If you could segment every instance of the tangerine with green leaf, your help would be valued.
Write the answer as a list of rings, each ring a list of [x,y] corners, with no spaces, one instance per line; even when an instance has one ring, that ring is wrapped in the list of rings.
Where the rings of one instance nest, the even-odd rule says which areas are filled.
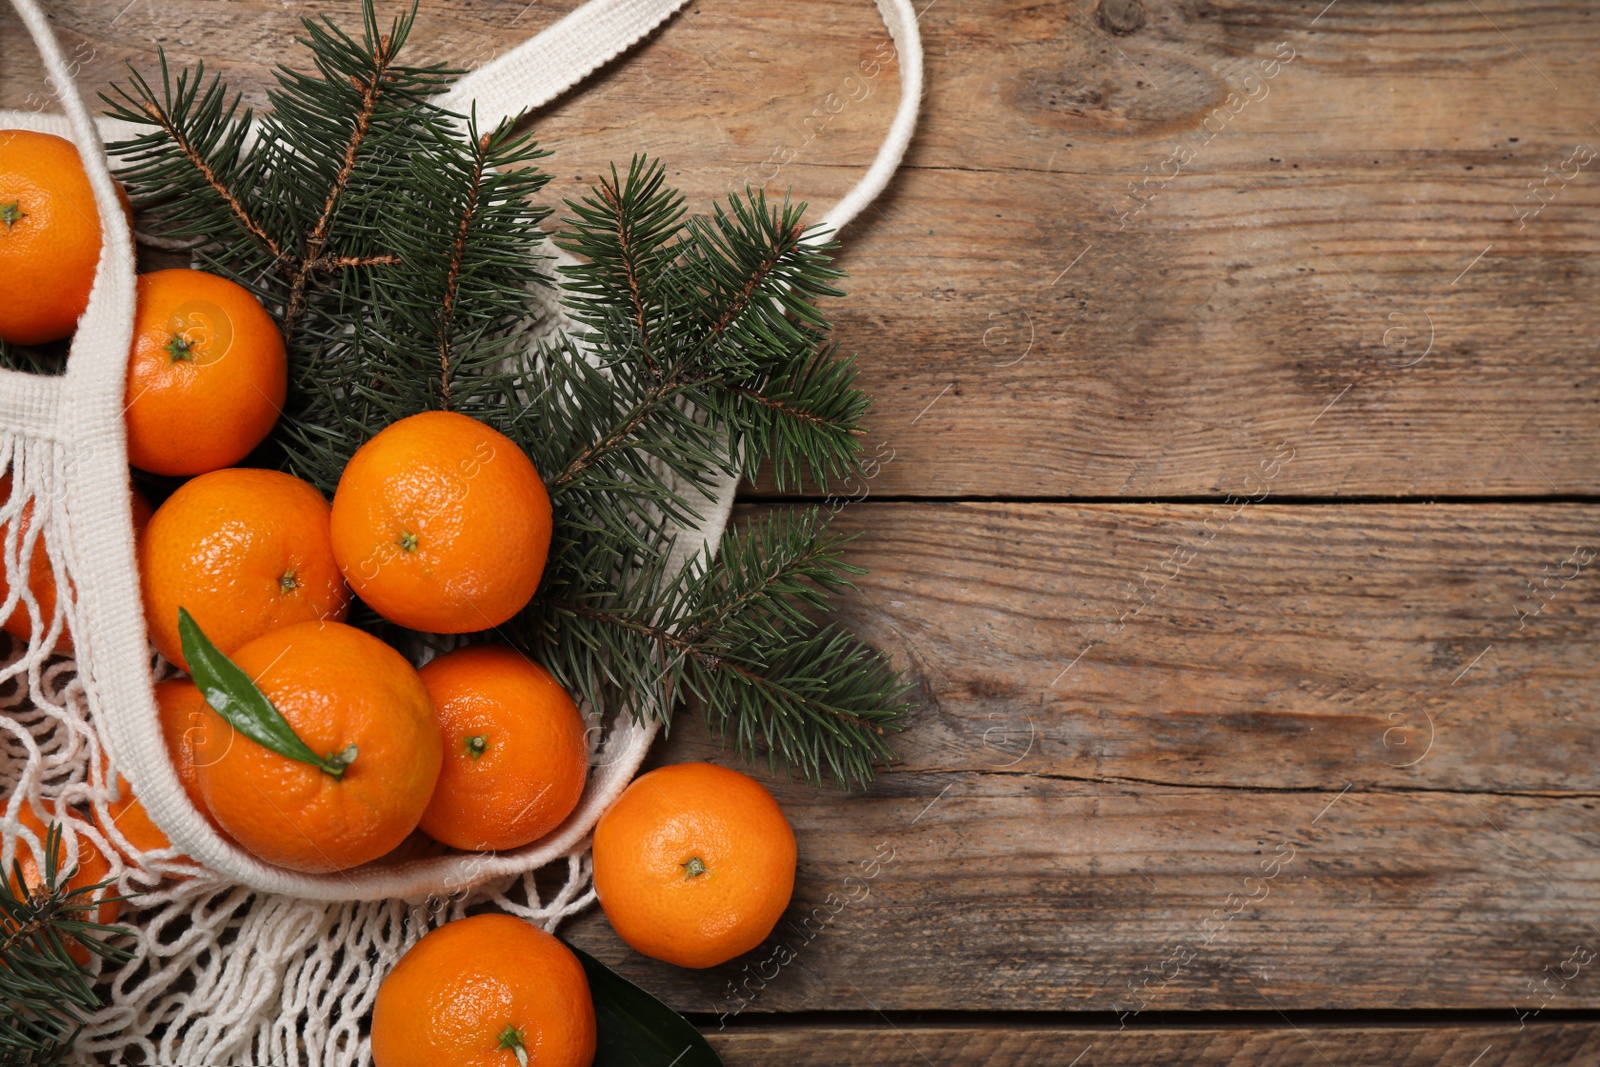
[[[264,861],[301,872],[326,873],[354,867],[385,855],[415,829],[433,791],[441,766],[442,740],[426,688],[412,666],[389,645],[362,631],[338,622],[306,622],[272,630],[225,657],[185,615],[185,646],[197,684],[208,701],[194,755],[200,790],[216,822],[242,846]]]
[[[194,475],[238,464],[264,439],[279,418],[286,396],[288,371],[285,344],[275,321],[250,292],[233,281],[198,270],[172,269],[139,275],[133,342],[130,351],[125,400],[128,458],[133,467],[163,475]]]
[[[452,921],[427,934],[401,958],[380,985],[373,1010],[370,1042],[375,1067],[586,1067],[594,1061],[597,1040],[595,1012],[587,979],[578,958],[556,938],[520,919],[502,914],[483,914]]]

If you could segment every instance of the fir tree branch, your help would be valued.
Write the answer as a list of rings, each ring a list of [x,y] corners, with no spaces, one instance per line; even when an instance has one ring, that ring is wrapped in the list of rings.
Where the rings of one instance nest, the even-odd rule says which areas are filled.
[[[158,103],[140,78],[137,83],[145,89],[144,98],[138,102],[139,110],[168,137],[215,195],[225,203],[241,227],[269,253],[275,262],[281,263],[287,258],[278,243],[252,215],[233,191],[219,176],[205,155],[186,134],[169,110]],[[199,82],[203,76],[203,65],[196,69],[195,82]],[[167,71],[163,55],[163,75]],[[214,87],[220,83],[214,80]]]
[[[365,80],[352,75],[350,81],[360,94],[360,105],[355,114],[351,132],[339,169],[329,190],[320,215],[305,240],[305,252],[292,276],[289,293],[280,324],[286,343],[292,339],[305,309],[307,287],[318,263],[322,260],[334,214],[340,199],[347,189],[363,145],[367,139],[378,102],[380,88],[387,80],[393,55],[391,34],[380,35],[373,57],[372,72]]]
[[[47,907],[40,910],[37,915],[10,934],[0,946],[0,959],[6,958],[19,946],[29,941],[37,934],[47,928],[54,917],[54,910]]]
[[[448,409],[450,405],[454,316],[455,306],[468,239],[479,205],[485,160],[490,144],[489,134],[473,141],[475,150],[470,181],[448,268],[440,317],[441,321],[439,346],[441,385],[441,407]]]
[[[311,271],[327,272],[362,267],[395,265],[401,262],[400,256],[392,254],[379,254],[366,256],[354,256],[346,255],[330,257],[326,256],[309,262],[308,266]]]
[[[779,511],[726,534],[715,557],[703,555],[675,578],[642,583],[653,595],[640,599],[620,585],[603,597],[547,597],[542,606],[550,614],[590,623],[623,638],[630,647],[619,659],[632,678],[635,714],[666,719],[682,691],[696,700],[709,726],[730,738],[745,756],[762,751],[817,781],[825,770],[845,786],[870,780],[873,762],[890,757],[883,737],[899,728],[905,685],[900,675],[856,639],[811,617],[827,607],[829,594],[850,587],[849,575],[861,573],[841,559],[846,539],[828,534],[819,510]],[[568,673],[581,674],[588,659],[569,650],[541,649]]]
[[[805,711],[815,715],[829,717],[838,722],[882,737],[886,731],[882,724],[851,713],[766,675],[721,657],[701,653],[695,658],[712,670],[729,670],[743,681],[761,691],[769,701],[782,701],[794,703]]]
[[[327,22],[304,21],[314,71],[280,70],[258,130],[215,81],[162,80],[165,127],[141,109],[158,95],[136,75],[119,113],[151,131],[114,149],[131,164],[120,173],[141,205],[170,236],[196,238],[199,265],[248,286],[279,319],[289,344],[290,392],[281,420],[254,462],[279,466],[331,493],[352,453],[384,425],[421,411],[446,408],[480,418],[511,436],[546,477],[555,527],[539,593],[499,634],[540,662],[590,707],[665,718],[687,700],[739,751],[849,784],[867,781],[904,716],[903,682],[881,654],[820,619],[832,591],[848,587],[851,572],[815,512],[774,518],[725,535],[719,551],[680,565],[671,549],[680,528],[695,526],[718,478],[770,461],[780,485],[807,471],[820,482],[860,471],[858,437],[868,400],[855,386],[855,365],[831,346],[819,301],[838,294],[828,246],[807,239],[802,206],[748,192],[691,219],[660,164],[639,156],[574,202],[557,243],[579,259],[559,273],[560,294],[577,329],[531,345],[529,287],[549,283],[540,266],[546,209],[532,202],[549,177],[528,165],[545,153],[505,124],[480,137],[472,117],[449,114],[433,104],[452,72],[401,63],[410,18],[380,35],[371,0],[363,0],[364,34],[349,36]]]
[[[881,736],[885,731],[882,725],[849,713],[785,686],[780,682],[734,660],[705,648],[692,637],[681,636],[662,626],[646,623],[619,612],[604,610],[573,602],[553,602],[552,607],[588,618],[607,626],[642,636],[659,646],[665,654],[668,650],[680,656],[691,658],[710,671],[727,671],[770,694],[796,700],[815,714],[831,717],[844,724],[868,730]]]
[[[787,255],[797,247],[803,232],[797,223],[783,227],[782,237],[753,268],[733,299],[711,327],[710,334],[714,337],[720,337],[727,329],[747,308],[755,294]]]
[[[73,957],[73,947],[117,964],[131,958],[131,952],[108,944],[106,939],[128,932],[123,928],[104,925],[81,916],[95,913],[105,900],[95,897],[107,884],[68,888],[75,870],[60,871],[63,846],[61,825],[51,824],[43,839],[42,885],[30,887],[19,862],[14,862],[11,879],[0,879],[0,929],[7,933],[0,945],[0,1062],[53,1066],[65,1062],[88,1014],[101,1006],[83,964]]]
[[[749,386],[737,385],[729,388],[729,392],[733,395],[789,419],[809,424],[819,428],[833,425],[832,421],[817,412],[796,405],[782,398],[772,396],[756,388]],[[854,434],[864,433],[861,429],[852,428],[846,432]]]
[[[586,472],[610,455],[628,447],[642,427],[658,414],[662,408],[687,392],[715,380],[709,376],[696,379],[689,379],[689,368],[684,366],[675,374],[658,382],[625,413],[603,438],[588,445],[570,459],[562,470],[546,482],[552,497],[568,488]]]
[[[778,525],[784,521],[774,514],[764,529],[746,530],[745,537],[759,538],[772,555],[750,554],[748,567],[739,568],[739,540],[729,539],[730,557],[719,570],[707,568],[710,575],[723,578],[723,587],[733,593],[728,600],[715,599],[699,613],[689,617],[685,638],[692,642],[718,631],[730,619],[760,603],[782,610],[787,604],[785,597],[798,600],[811,607],[821,608],[825,603],[825,594],[853,587],[847,575],[864,573],[842,562],[842,548],[848,539],[826,536],[819,511],[814,508],[803,514],[791,529]]]
[[[657,369],[650,351],[650,331],[647,322],[640,278],[640,268],[627,228],[623,225],[624,213],[621,193],[617,186],[617,177],[614,169],[609,181],[603,175],[597,187],[598,193],[616,213],[617,222],[616,233],[619,251],[619,265],[632,301],[638,330],[641,355],[652,370]]]

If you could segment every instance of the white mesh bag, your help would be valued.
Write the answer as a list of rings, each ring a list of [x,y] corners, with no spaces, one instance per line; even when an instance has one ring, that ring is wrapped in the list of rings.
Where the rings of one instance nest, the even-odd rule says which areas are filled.
[[[22,604],[34,619],[34,638],[0,666],[0,861],[9,872],[20,838],[39,855],[42,842],[18,820],[24,806],[47,822],[55,811],[94,810],[114,841],[75,811],[64,819],[65,866],[75,865],[80,841],[89,840],[110,859],[119,890],[140,895],[122,921],[133,928],[133,960],[110,973],[108,1004],[90,1023],[76,1049],[87,1063],[354,1065],[371,1061],[360,1027],[382,977],[402,952],[429,930],[484,901],[549,928],[593,900],[586,850],[594,821],[633,777],[658,729],[617,709],[606,718],[585,792],[573,816],[544,839],[514,851],[474,854],[405,845],[393,855],[349,872],[311,876],[263,863],[219,835],[189,803],[166,756],[151,683],[168,670],[148,649],[136,570],[122,412],[136,288],[130,238],[101,143],[130,136],[133,127],[90,117],[37,0],[11,0],[41,53],[61,115],[0,110],[0,129],[31,129],[65,136],[79,147],[94,191],[105,240],[89,305],[74,335],[64,375],[47,377],[0,369],[0,471],[10,472],[11,494],[0,506],[0,558],[11,587],[0,619]],[[591,0],[525,44],[464,78],[440,102],[456,111],[475,107],[484,127],[549,101],[631,46],[681,7],[685,0]],[[898,166],[915,126],[921,89],[921,48],[910,0],[876,0],[897,52],[902,87],[896,117],[868,173],[822,222],[839,229],[880,193]],[[125,861],[134,851],[107,814],[120,772],[174,848]],[[698,527],[679,530],[673,553],[677,565],[718,541],[727,520],[737,479],[724,478]],[[62,595],[48,618],[27,590],[30,562],[45,554]],[[544,310],[557,330],[565,324],[553,301]],[[72,634],[71,655],[61,655],[62,632]]]

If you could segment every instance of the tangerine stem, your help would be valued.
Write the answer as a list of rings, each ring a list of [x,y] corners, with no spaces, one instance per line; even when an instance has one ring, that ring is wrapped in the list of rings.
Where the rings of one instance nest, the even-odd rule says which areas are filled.
[[[341,751],[325,757],[321,769],[336,779],[342,779],[343,774],[349,765],[354,761],[358,754],[358,746],[352,743]]]
[[[465,739],[465,747],[472,758],[477,759],[486,751],[488,744],[486,735],[475,735]]]
[[[499,1036],[498,1040],[501,1048],[511,1050],[515,1055],[520,1067],[527,1067],[529,1061],[524,1042],[523,1033],[510,1023]]]
[[[297,574],[295,570],[291,568],[282,575],[279,580],[281,592],[286,593],[293,592],[298,586]]]
[[[0,220],[3,220],[8,230],[12,228],[19,219],[27,217],[27,213],[20,211],[20,201],[15,200],[9,204],[0,207]]]
[[[174,361],[186,361],[190,359],[192,346],[181,334],[175,334],[164,348]]]
[[[706,873],[707,868],[703,861],[700,857],[696,856],[690,858],[686,863],[682,864],[686,871],[686,877],[691,879],[697,877]]]

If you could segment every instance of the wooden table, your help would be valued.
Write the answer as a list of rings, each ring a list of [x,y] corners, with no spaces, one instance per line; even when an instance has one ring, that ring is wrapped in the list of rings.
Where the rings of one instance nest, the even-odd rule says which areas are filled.
[[[570,924],[571,936],[700,1021],[731,1064],[1425,1064],[1452,1067],[1600,1062],[1599,732],[1600,362],[1597,358],[1600,22],[1593,7],[1472,0],[1398,5],[1359,0],[932,1],[922,16],[929,82],[919,137],[893,189],[848,233],[849,296],[831,309],[878,402],[866,446],[879,470],[838,514],[868,575],[842,608],[849,622],[911,672],[917,705],[894,766],[858,796],[774,783],[800,835],[801,880],[780,934],[792,949],[689,975],[631,954],[595,913]],[[660,156],[696,203],[748,178],[824,205],[840,195],[870,159],[898,91],[895,70],[860,76],[885,35],[865,0],[698,0],[637,51],[537,117],[562,195],[638,149]],[[354,19],[355,1],[76,0],[52,4],[61,38],[96,87],[162,45],[184,63],[203,58],[256,99],[303,13]],[[474,66],[554,20],[573,0],[424,0],[417,37],[432,57]],[[39,75],[10,45],[18,26],[7,12],[0,102],[19,106]],[[658,757],[727,759],[686,719]],[[749,508],[778,500],[758,479]]]

